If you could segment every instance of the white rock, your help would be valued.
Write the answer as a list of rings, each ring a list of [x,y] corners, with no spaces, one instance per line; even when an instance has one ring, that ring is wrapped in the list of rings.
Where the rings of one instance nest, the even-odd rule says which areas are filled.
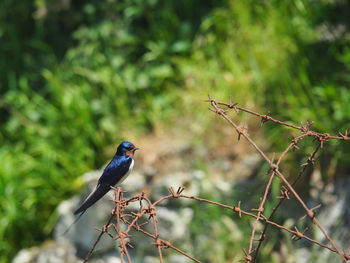
[[[69,244],[52,241],[48,241],[39,247],[35,247],[21,250],[13,260],[12,263],[34,263],[32,262],[39,263],[79,263],[83,261],[75,256],[76,251],[74,247]]]

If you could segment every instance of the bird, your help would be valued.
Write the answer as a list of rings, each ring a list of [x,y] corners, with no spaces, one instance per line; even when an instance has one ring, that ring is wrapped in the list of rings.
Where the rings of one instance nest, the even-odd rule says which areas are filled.
[[[81,205],[74,211],[74,215],[79,215],[75,220],[72,225],[68,227],[64,234],[67,233],[73,224],[74,225],[87,210],[90,207],[94,204],[106,194],[111,188],[111,186],[115,186],[122,183],[126,179],[133,169],[134,165],[134,155],[135,151],[139,149],[132,142],[124,141],[119,145],[115,154],[113,158],[105,168],[102,174],[99,179],[97,184],[95,188],[89,195]]]
[[[111,187],[122,183],[126,179],[133,169],[134,165],[134,155],[135,151],[139,149],[132,142],[124,141],[119,145],[115,154],[113,158],[106,167],[98,181],[96,188],[90,194],[85,200],[81,206],[74,211],[74,215],[81,214],[85,213],[86,210],[94,204],[106,194],[111,188]]]

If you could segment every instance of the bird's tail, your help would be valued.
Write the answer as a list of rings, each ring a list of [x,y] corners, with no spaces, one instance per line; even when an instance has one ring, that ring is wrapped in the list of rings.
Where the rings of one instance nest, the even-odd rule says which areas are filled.
[[[74,215],[80,214],[79,215],[74,221],[66,230],[62,235],[65,235],[70,229],[81,217],[86,211],[86,210],[96,202],[102,197],[110,190],[110,186],[106,184],[98,184],[93,192],[87,197],[83,203],[74,213]]]
[[[110,186],[106,184],[98,184],[93,192],[87,197],[83,203],[74,213],[75,215],[86,211],[86,210],[96,202],[102,197],[110,190]]]
[[[81,217],[86,211],[86,210],[82,212],[74,221],[61,235],[64,236],[71,228]]]

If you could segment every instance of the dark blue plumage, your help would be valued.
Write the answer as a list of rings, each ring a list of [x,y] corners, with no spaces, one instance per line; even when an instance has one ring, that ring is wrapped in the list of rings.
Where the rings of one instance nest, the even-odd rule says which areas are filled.
[[[134,153],[138,148],[133,145],[132,143],[125,141],[118,146],[116,154],[107,166],[98,181],[98,183],[95,189],[86,199],[83,203],[73,214],[77,214],[81,213],[79,217],[84,214],[87,209],[95,203],[107,193],[111,188],[111,187],[121,183],[129,174],[133,168],[134,164]]]
[[[114,186],[118,181],[122,179],[122,178],[129,170],[130,165],[132,161],[132,158],[128,156],[122,156],[116,155],[107,166],[104,171],[101,177],[99,178],[98,183],[101,184],[106,183]]]

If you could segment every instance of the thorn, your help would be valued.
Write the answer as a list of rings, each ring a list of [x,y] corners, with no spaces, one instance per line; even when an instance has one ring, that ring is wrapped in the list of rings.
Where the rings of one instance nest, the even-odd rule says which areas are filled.
[[[310,219],[312,219],[316,216],[316,212],[313,210],[315,210],[321,207],[321,204],[318,205],[310,209],[308,209],[310,210],[306,212],[308,213],[299,219],[302,220],[306,218],[307,215]]]
[[[295,150],[299,150],[300,149],[297,145],[297,144],[299,140],[300,139],[296,138],[293,136],[292,142],[293,146],[293,152]]]
[[[345,141],[349,140],[350,138],[348,137],[349,131],[347,130],[345,130],[345,134],[344,135],[340,132],[339,131],[339,136]]]
[[[238,134],[238,142],[240,139],[242,134],[243,136],[244,134],[244,130],[248,130],[248,128],[244,126],[239,126],[241,127],[237,127],[236,130]]]
[[[241,205],[241,201],[239,201],[238,204],[237,208],[236,206],[233,206],[233,210],[236,212],[238,212],[240,219],[242,217],[242,213],[240,212],[242,212],[240,207]]]
[[[134,248],[133,244],[132,246],[130,242],[126,242],[126,245],[130,247],[130,248]]]
[[[263,125],[263,124],[270,120],[271,117],[267,115],[271,114],[270,113],[270,112],[269,110],[266,114],[261,117],[260,126],[261,128]]]
[[[240,260],[240,262],[244,262],[243,261],[247,262],[251,262],[252,258],[253,257],[249,254],[247,252],[243,247],[242,249],[245,255],[244,259]]]
[[[308,230],[308,227],[307,227],[302,231],[304,232],[300,232],[297,228],[296,226],[294,227],[296,232],[298,232],[294,235],[293,235],[291,239],[295,241],[297,241],[301,239],[302,237],[303,239],[305,234]]]
[[[177,191],[178,196],[179,195],[183,192],[185,188],[181,187],[179,187]]]
[[[180,195],[184,190],[184,189],[183,187],[179,187],[176,192],[175,194],[175,192],[172,186],[171,188],[170,186],[169,190],[174,198],[178,198]]]

